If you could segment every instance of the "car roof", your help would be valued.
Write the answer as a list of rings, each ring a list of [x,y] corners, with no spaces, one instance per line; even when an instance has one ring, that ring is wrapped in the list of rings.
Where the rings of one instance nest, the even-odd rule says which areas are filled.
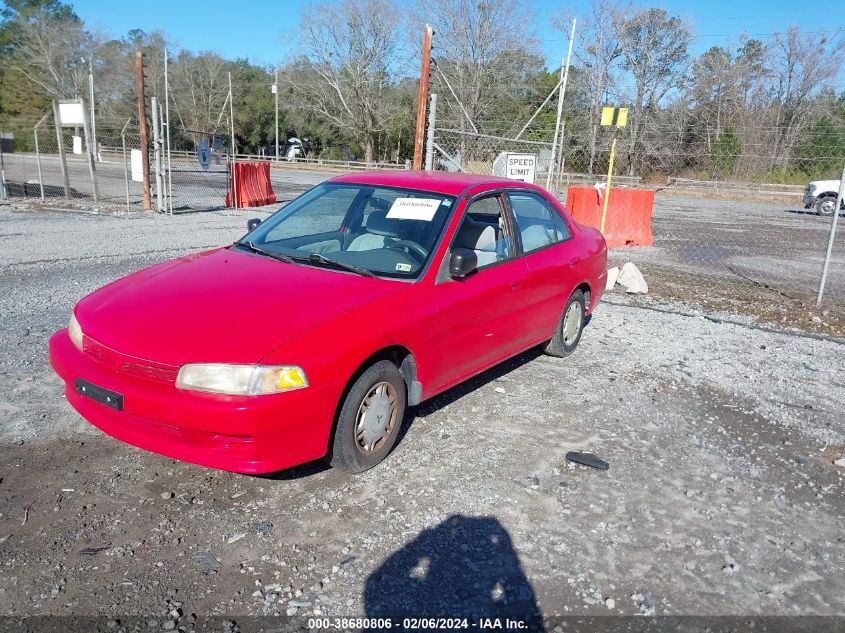
[[[431,171],[419,171],[398,170],[394,171],[377,171],[352,173],[332,178],[330,182],[340,182],[397,187],[440,193],[448,195],[458,195],[469,187],[480,184],[495,183],[500,183],[504,186],[521,186],[525,183],[500,177],[462,173],[455,173]]]

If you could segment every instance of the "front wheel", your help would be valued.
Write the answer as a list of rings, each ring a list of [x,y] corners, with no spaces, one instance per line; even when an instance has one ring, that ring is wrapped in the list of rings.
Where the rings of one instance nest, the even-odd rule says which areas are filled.
[[[406,393],[404,380],[398,368],[391,361],[378,361],[364,371],[352,385],[340,409],[328,463],[333,467],[353,473],[362,472],[380,463],[389,453],[395,444],[404,416],[406,404]]]
[[[830,216],[833,212],[836,206],[836,198],[828,196],[818,199],[815,205],[817,215],[824,216]]]
[[[553,337],[546,345],[544,352],[549,355],[557,357],[566,357],[574,351],[579,343],[585,321],[585,301],[583,291],[575,290],[568,300]]]

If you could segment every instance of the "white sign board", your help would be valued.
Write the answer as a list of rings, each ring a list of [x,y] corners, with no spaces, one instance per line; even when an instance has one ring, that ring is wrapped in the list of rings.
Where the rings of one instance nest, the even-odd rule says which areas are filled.
[[[507,153],[506,163],[505,177],[511,179],[534,184],[537,164],[537,155],[525,153]]]
[[[406,198],[396,198],[386,216],[386,218],[395,219],[405,219],[431,221],[442,201],[438,199]]]
[[[75,135],[72,138],[72,142],[73,154],[79,155],[83,153],[82,148],[82,140],[81,136]]]
[[[131,149],[131,179],[135,182],[143,182],[143,169],[142,154],[141,150],[135,149]]]
[[[62,126],[66,127],[73,126],[80,126],[84,125],[84,112],[81,100],[74,102],[59,102],[59,114]]]

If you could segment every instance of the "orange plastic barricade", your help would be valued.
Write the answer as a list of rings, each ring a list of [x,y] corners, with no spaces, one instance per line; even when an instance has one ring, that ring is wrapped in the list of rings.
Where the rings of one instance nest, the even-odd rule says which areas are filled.
[[[653,237],[651,225],[655,191],[650,190],[612,188],[603,233],[609,249],[624,246],[653,246]],[[603,205],[603,198],[597,189],[592,187],[569,187],[567,195],[566,208],[576,221],[585,225],[600,228]]]
[[[238,162],[234,164],[233,179],[237,186],[237,208],[261,206],[276,203],[276,197],[271,184],[269,174],[269,162]],[[226,206],[234,206],[234,194],[231,182],[225,201]]]

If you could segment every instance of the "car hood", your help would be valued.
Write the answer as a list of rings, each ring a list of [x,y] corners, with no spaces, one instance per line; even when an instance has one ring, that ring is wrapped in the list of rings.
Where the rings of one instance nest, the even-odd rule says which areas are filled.
[[[401,289],[404,283],[304,265],[290,264],[232,249],[221,248],[161,263],[117,280],[82,299],[74,311],[85,335],[117,351],[143,359],[176,365],[192,362],[254,363],[289,340],[351,309]]]

